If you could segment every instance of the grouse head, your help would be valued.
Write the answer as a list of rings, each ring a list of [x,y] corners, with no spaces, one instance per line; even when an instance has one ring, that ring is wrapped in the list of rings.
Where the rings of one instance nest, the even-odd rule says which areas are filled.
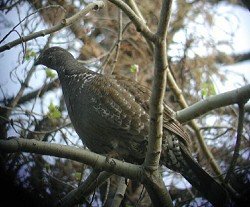
[[[35,62],[35,65],[39,65],[41,64],[52,69],[57,70],[64,66],[72,61],[75,61],[74,57],[66,50],[62,48],[58,47],[50,47],[52,48],[45,49],[39,56]]]

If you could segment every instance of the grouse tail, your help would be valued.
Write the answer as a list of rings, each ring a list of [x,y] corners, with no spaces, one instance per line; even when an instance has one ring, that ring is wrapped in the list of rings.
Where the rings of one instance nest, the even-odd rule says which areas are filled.
[[[194,161],[192,157],[184,152],[183,153],[187,155],[185,156],[186,155],[183,156],[187,165],[189,169],[188,172],[183,172],[182,174],[188,181],[194,187],[213,205],[216,207],[219,206],[217,207],[229,206],[229,198],[227,192],[224,187],[213,178],[204,170],[201,167],[198,163]]]

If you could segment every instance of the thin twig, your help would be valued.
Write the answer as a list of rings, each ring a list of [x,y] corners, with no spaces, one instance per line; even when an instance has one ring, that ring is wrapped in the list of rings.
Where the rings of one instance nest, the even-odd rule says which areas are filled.
[[[127,4],[120,0],[108,0],[120,8],[131,20],[135,25],[137,29],[137,31],[141,33],[144,37],[150,41],[155,42],[155,36],[150,30],[140,17],[130,8]]]
[[[56,79],[54,80],[43,86],[43,87],[33,91],[24,95],[19,99],[17,103],[18,105],[23,104],[37,97],[37,96],[39,92],[39,97],[42,97],[45,93],[54,89],[58,87],[59,85],[59,81],[60,80]],[[7,100],[8,101],[9,99],[9,101],[14,99],[16,97],[12,97]]]
[[[110,59],[113,53],[113,52],[115,49],[118,42],[118,39],[111,47],[105,59],[102,64],[101,71],[101,73],[105,73],[105,70]],[[132,22],[130,22],[132,21],[128,22],[124,28],[123,27],[122,34],[125,32]]]
[[[116,46],[115,59],[114,59],[111,71],[111,75],[112,74],[115,68],[116,64],[117,63],[120,49],[120,47],[122,39],[122,21],[123,23],[122,15],[122,11],[123,10],[119,9],[118,14],[118,20],[119,24],[118,29],[118,38]]]
[[[4,14],[6,14],[14,7],[21,2],[23,1],[21,0],[19,0],[13,3],[13,4],[9,6],[1,5],[0,10],[1,11],[8,10],[4,12],[6,13]]]
[[[144,192],[145,187],[143,185],[142,187],[139,198],[137,202],[135,207],[139,207],[140,202],[141,202],[145,195],[145,190]]]
[[[15,31],[16,28],[25,20],[31,16],[42,10],[50,8],[58,7],[61,8],[66,14],[66,11],[62,6],[58,5],[50,5],[39,9],[34,12],[33,12],[25,17],[20,21],[19,22],[19,23],[12,28],[2,39],[1,41],[0,39],[0,44],[14,31]]]
[[[137,3],[133,0],[126,0],[126,2],[131,8],[138,16],[139,17],[140,17],[145,25],[147,24],[147,23],[140,10],[137,5]],[[150,49],[151,54],[153,54],[154,48],[154,46],[151,41],[149,41],[146,37],[145,39]]]
[[[242,138],[243,125],[244,119],[244,107],[245,103],[244,102],[240,102],[242,103],[239,103],[239,113],[238,120],[237,135],[235,147],[233,156],[228,169],[227,172],[225,179],[225,183],[228,183],[230,181],[231,175],[232,174],[234,169],[237,162],[237,160],[239,156],[240,147]]]
[[[28,85],[33,73],[34,73],[35,69],[34,65],[29,71],[24,81],[21,85],[21,87],[18,92],[14,99],[12,100],[8,106],[8,107],[13,108],[18,104],[18,102],[21,98],[24,92],[24,91],[28,86]],[[11,110],[8,110],[6,117],[9,117],[11,113]]]
[[[13,47],[23,42],[27,42],[28,41],[36,38],[42,36],[48,35],[60,30],[69,26],[73,23],[81,18],[85,15],[92,10],[95,10],[100,9],[104,6],[104,2],[102,1],[97,1],[87,5],[84,9],[80,11],[71,17],[66,19],[64,19],[58,24],[48,29],[42,30],[20,38],[6,44],[1,47],[0,48],[0,52],[11,49]]]
[[[33,134],[41,134],[39,135],[54,133],[52,132],[56,132],[66,127],[69,127],[71,125],[71,121],[70,123],[66,123],[60,126],[53,129],[44,131],[45,130],[41,131],[32,131],[28,129],[26,129],[27,131]]]

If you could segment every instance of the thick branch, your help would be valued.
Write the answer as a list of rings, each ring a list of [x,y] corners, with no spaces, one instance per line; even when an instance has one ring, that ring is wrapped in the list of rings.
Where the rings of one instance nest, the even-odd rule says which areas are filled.
[[[150,119],[149,140],[148,147],[144,163],[145,169],[145,178],[149,172],[148,179],[143,182],[149,194],[152,201],[155,206],[173,206],[171,198],[168,192],[158,171],[159,162],[161,153],[162,138],[163,132],[163,112],[164,110],[163,103],[165,92],[167,75],[168,67],[167,59],[166,42],[167,30],[169,22],[170,17],[172,0],[164,0],[162,4],[160,19],[156,35],[157,41],[155,41],[155,54],[154,58],[155,62],[154,78],[153,82],[152,93],[150,99]]]
[[[212,110],[222,107],[242,102],[246,102],[250,97],[250,84],[243,87],[227,92],[213,96],[201,101],[194,104],[193,105],[181,110],[176,113],[176,117],[179,121],[183,123],[189,121],[202,115]]]
[[[20,151],[60,157],[69,159],[84,163],[91,166],[95,169],[99,170],[103,170],[125,177],[135,180],[142,181],[146,186],[147,190],[149,190],[150,197],[154,199],[153,201],[156,206],[172,206],[171,198],[170,198],[163,181],[158,171],[154,171],[154,174],[149,174],[140,166],[128,163],[114,159],[107,158],[101,155],[82,149],[76,148],[71,146],[67,146],[59,144],[49,143],[33,140],[18,138],[19,139],[0,140],[0,148],[1,152],[18,152]],[[85,191],[84,190],[84,194],[91,192],[90,189],[93,190],[93,185]],[[82,187],[79,192],[75,191],[70,194],[68,198],[72,198],[74,192],[81,193]]]
[[[20,38],[15,40],[0,47],[0,52],[11,49],[13,47],[21,43],[26,42],[30,40],[34,39],[38,37],[47,35],[55,32],[61,30],[61,29],[69,26],[73,23],[81,18],[85,15],[92,10],[96,10],[101,8],[104,6],[104,2],[102,1],[96,1],[96,2],[88,4],[85,8],[71,17],[66,19],[63,19],[60,24],[58,24],[48,29],[42,30]]]
[[[165,93],[167,72],[168,68],[167,62],[166,39],[167,32],[166,32],[168,25],[170,14],[170,10],[172,1],[165,0],[163,3],[160,16],[160,19],[156,35],[158,40],[155,43],[155,65],[153,85],[152,92],[150,99],[150,128],[148,149],[146,154],[145,163],[145,167],[151,170],[157,170],[159,163],[161,151],[163,120],[163,102]]]
[[[158,171],[154,171],[153,173],[148,173],[147,171],[143,171],[145,172],[144,177],[148,179],[143,180],[143,184],[148,192],[154,206],[160,206],[173,207],[173,203],[167,189],[166,189],[163,179]]]
[[[167,35],[167,31],[171,14],[171,12],[172,0],[164,0],[162,4],[162,10],[161,10],[159,23],[157,29],[157,36],[165,40],[166,42]],[[165,55],[164,58],[166,58]]]
[[[7,152],[20,152],[18,151],[47,155],[65,158],[73,160],[84,163],[98,170],[103,170],[114,173],[121,176],[127,177],[131,179],[135,179],[140,180],[141,178],[141,173],[142,169],[140,166],[120,161],[112,158],[108,159],[104,156],[82,149],[76,148],[71,146],[67,146],[59,144],[49,143],[33,140],[29,140],[21,138],[17,138],[19,139],[0,140],[0,150]]]
[[[110,207],[117,207],[121,206],[121,203],[124,197],[127,187],[125,180],[125,178],[121,177],[117,187],[116,193],[112,202],[112,206]]]

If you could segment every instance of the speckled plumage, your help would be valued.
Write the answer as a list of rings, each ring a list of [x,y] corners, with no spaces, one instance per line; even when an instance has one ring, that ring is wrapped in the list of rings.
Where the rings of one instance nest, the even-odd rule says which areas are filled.
[[[122,76],[117,75],[107,76],[93,72],[87,69],[80,63],[74,59],[72,55],[62,48],[54,47],[46,50],[39,56],[37,64],[42,64],[56,70],[58,73],[69,115],[73,125],[77,133],[90,150],[102,154],[117,153],[119,157],[131,162],[138,163],[142,163],[146,153],[149,128],[149,106],[150,90],[137,82]],[[163,145],[161,163],[173,170],[179,172],[206,197],[214,203],[218,203],[217,196],[211,194],[211,190],[217,189],[217,193],[225,196],[222,187],[199,166],[193,159],[189,151],[189,137],[181,125],[174,117],[173,111],[165,104],[164,106]]]

